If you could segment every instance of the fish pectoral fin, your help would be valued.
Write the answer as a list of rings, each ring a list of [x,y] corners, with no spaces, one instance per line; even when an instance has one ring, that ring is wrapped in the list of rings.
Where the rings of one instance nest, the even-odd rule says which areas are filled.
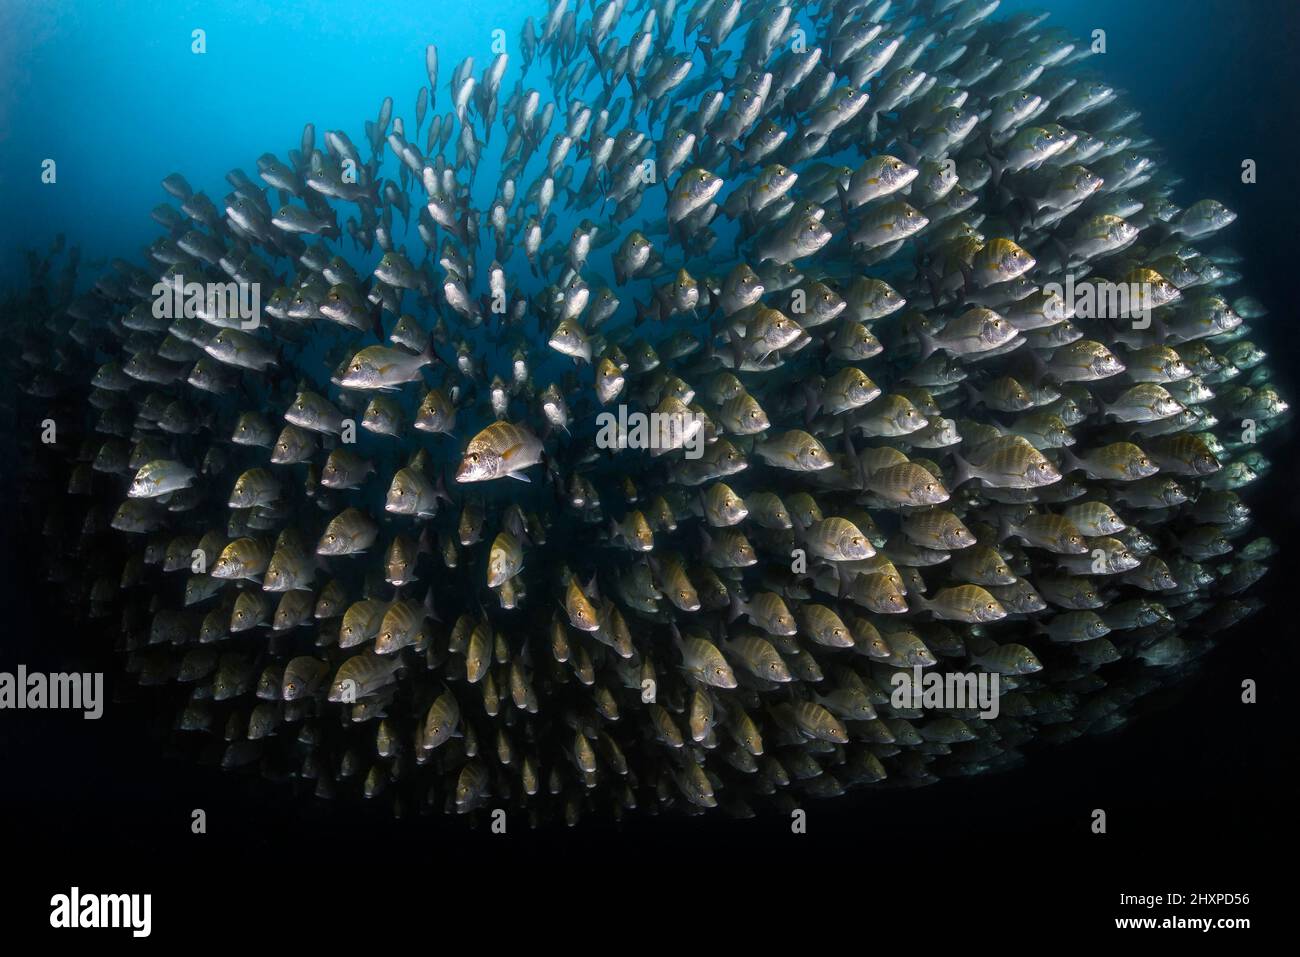
[[[531,480],[525,475],[519,472],[508,472],[506,477],[531,484]]]

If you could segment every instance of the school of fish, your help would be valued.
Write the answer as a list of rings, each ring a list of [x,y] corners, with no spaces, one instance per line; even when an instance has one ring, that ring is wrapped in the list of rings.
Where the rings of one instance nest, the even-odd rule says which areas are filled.
[[[388,97],[360,140],[307,125],[297,146],[231,172],[219,203],[174,173],[152,215],[163,231],[137,261],[118,259],[83,292],[76,248],[31,255],[32,290],[8,305],[21,347],[8,362],[23,449],[24,511],[43,542],[39,561],[70,614],[115,644],[138,693],[174,710],[176,740],[232,769],[255,769],[320,796],[390,801],[396,814],[523,812],[533,822],[648,812],[755,814],[871,786],[915,786],[1016,765],[1027,748],[1121,728],[1145,695],[1174,683],[1258,602],[1248,594],[1276,547],[1252,528],[1247,499],[1288,408],[1247,328],[1268,310],[1239,291],[1241,258],[1217,240],[1236,216],[1217,201],[1175,202],[1178,180],[1122,95],[1092,70],[1093,48],[1031,14],[997,17],[998,0],[552,0],[513,37],[443,73],[433,44],[408,122]],[[1000,712],[896,705],[892,677],[912,670],[999,676]],[[654,448],[607,442],[597,416],[622,410],[684,424]],[[255,321],[185,292],[192,282],[262,290]],[[1078,293],[1104,283],[1134,292],[1122,312]]]

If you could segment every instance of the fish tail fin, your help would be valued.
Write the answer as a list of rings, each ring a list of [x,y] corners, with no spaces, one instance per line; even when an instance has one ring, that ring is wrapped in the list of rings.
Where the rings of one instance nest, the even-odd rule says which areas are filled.
[[[706,500],[703,490],[701,488],[696,494],[701,513],[707,524],[708,514]]]
[[[802,381],[799,386],[804,399],[804,420],[805,428],[811,424],[822,407],[823,403],[817,388],[807,381]]]
[[[445,477],[446,475],[446,467],[444,466],[443,470],[439,473],[437,481],[434,487],[434,496],[435,504],[438,500],[445,502],[449,505],[453,504],[453,500],[448,491]]]
[[[996,154],[992,134],[986,129],[983,133],[984,151],[985,157],[992,171],[991,182],[995,188],[999,186],[1006,164],[1005,160]]]
[[[851,205],[846,186],[837,178],[835,183],[841,213],[846,225],[850,225],[851,211]]]
[[[1060,259],[1060,268],[1064,269],[1068,268],[1070,257],[1068,249],[1063,241],[1054,235],[1050,239],[1053,248]]]
[[[419,354],[421,367],[430,365],[436,362],[442,363],[442,361],[436,352],[432,338],[431,336]]]
[[[841,600],[848,598],[851,590],[851,579],[845,575],[844,571],[838,564],[832,563],[830,566],[836,579],[836,588],[837,598]]]
[[[699,531],[702,546],[706,554],[713,549],[713,539],[705,526],[700,526]]]
[[[866,489],[866,474],[865,467],[856,450],[852,435],[852,428],[846,423],[843,433],[845,452],[854,471],[857,481],[857,488]]]
[[[962,294],[969,299],[976,289],[974,278],[973,270],[968,264],[961,262],[959,267],[963,280]]]
[[[990,183],[995,190],[1000,188],[1002,179],[1006,169],[1006,162],[991,152],[987,155],[987,161],[990,165],[991,171]]]
[[[940,347],[938,343],[929,332],[918,327],[915,332],[920,348],[920,354],[918,358],[918,362],[923,362],[936,352]]]
[[[1054,383],[1055,379],[1048,364],[1037,351],[1021,349],[1020,354],[1028,357],[1031,363],[1033,372],[1038,378],[1040,383]]]
[[[923,157],[919,149],[904,141],[896,138],[889,146],[894,147],[902,159],[911,166],[916,166]]]
[[[743,363],[747,350],[746,345],[745,330],[742,329],[739,333],[734,333],[726,349],[730,354],[734,369],[739,370]]]
[[[1085,463],[1079,458],[1067,447],[1062,446],[1059,451],[1061,459],[1058,469],[1063,476],[1068,473],[1076,470],[1087,471]]]
[[[743,161],[744,151],[733,143],[729,143],[725,145],[726,152],[730,155],[732,162],[729,172],[729,176],[735,176],[743,167]]]
[[[951,454],[954,466],[954,472],[949,488],[954,489],[975,477],[975,467],[954,450]]]
[[[928,262],[918,265],[918,271],[924,278],[927,283],[932,299],[932,304],[936,309],[940,304],[942,293],[940,279],[938,275]]]
[[[731,591],[729,595],[729,600],[727,616],[727,623],[730,624],[740,617],[745,614],[747,610],[737,591]]]

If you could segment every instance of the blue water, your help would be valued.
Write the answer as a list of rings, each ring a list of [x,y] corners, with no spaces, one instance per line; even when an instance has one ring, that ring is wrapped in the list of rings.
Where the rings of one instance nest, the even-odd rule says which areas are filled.
[[[230,190],[223,175],[236,166],[255,175],[255,158],[268,150],[285,159],[308,121],[316,124],[318,146],[325,129],[344,129],[358,145],[385,95],[395,97],[394,113],[413,125],[416,90],[425,82],[424,47],[435,42],[441,54],[437,111],[451,108],[447,83],[457,62],[472,54],[479,74],[491,59],[492,29],[504,29],[513,61],[502,87],[512,88],[519,60],[518,35],[526,15],[541,23],[546,4],[516,0],[392,0],[379,4],[324,0],[281,4],[244,0],[0,0],[0,283],[23,278],[18,249],[47,245],[60,231],[82,246],[83,262],[124,254],[130,258],[161,232],[148,211],[167,198],[158,182],[176,170],[217,202]],[[1285,273],[1290,255],[1279,240],[1298,212],[1291,160],[1296,154],[1296,50],[1300,45],[1300,4],[1286,0],[1004,0],[998,15],[1023,9],[1051,9],[1055,23],[1082,37],[1106,29],[1108,53],[1092,62],[1107,80],[1126,89],[1150,133],[1163,145],[1186,180],[1182,201],[1215,196],[1243,215],[1232,241],[1249,253],[1248,275],[1266,282]],[[495,153],[489,147],[476,183],[489,191],[496,178]],[[1261,171],[1257,186],[1240,183],[1240,163],[1255,158]],[[41,163],[49,157],[58,162],[56,184],[41,184]],[[206,30],[206,54],[191,53],[191,31]],[[541,84],[547,68],[538,62],[527,79]]]
[[[255,158],[268,150],[285,159],[308,121],[316,123],[318,147],[326,129],[344,129],[365,153],[364,121],[375,117],[386,94],[395,97],[395,112],[413,126],[417,88],[426,83],[424,46],[436,42],[440,56],[438,111],[451,109],[447,83],[457,62],[474,54],[478,74],[491,61],[491,30],[500,25],[514,48],[525,16],[537,13],[537,5],[518,2],[363,4],[336,0],[279,5],[235,0],[221,4],[164,0],[27,3],[2,0],[0,10],[0,184],[6,223],[1,249],[10,268],[15,247],[44,244],[61,231],[80,243],[88,260],[135,250],[162,232],[147,215],[154,205],[168,199],[157,184],[175,170],[218,202],[230,190],[223,175],[236,165],[256,176]],[[58,184],[43,187],[38,174],[45,158],[58,161]],[[206,30],[207,53],[191,52],[191,31]]]

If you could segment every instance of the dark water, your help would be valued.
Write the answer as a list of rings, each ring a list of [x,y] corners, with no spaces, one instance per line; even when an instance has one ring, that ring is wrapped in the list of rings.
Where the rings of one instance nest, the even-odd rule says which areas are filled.
[[[1257,592],[1266,609],[1225,638],[1200,672],[1119,733],[1037,753],[1019,770],[911,791],[852,797],[811,807],[808,835],[791,835],[786,820],[648,819],[492,837],[438,818],[393,823],[381,809],[310,802],[280,786],[169,756],[164,718],[128,701],[95,723],[60,713],[5,712],[0,718],[0,845],[15,885],[0,901],[0,922],[17,934],[45,926],[49,894],[73,884],[153,892],[156,934],[192,939],[265,920],[283,931],[374,933],[379,947],[396,926],[473,927],[490,940],[493,920],[547,908],[537,941],[582,942],[582,926],[616,919],[630,943],[646,930],[670,946],[681,920],[707,919],[718,931],[753,932],[767,919],[799,929],[810,946],[846,946],[842,926],[870,947],[891,924],[903,939],[955,931],[1042,930],[1054,944],[1111,927],[1119,894],[1168,891],[1250,891],[1256,930],[1284,916],[1296,837],[1296,641],[1297,444],[1288,433],[1273,442],[1274,470],[1250,490],[1258,528],[1285,547]],[[133,252],[157,234],[147,219],[162,175],[180,168],[198,189],[218,190],[224,170],[293,143],[304,119],[354,130],[385,93],[399,96],[399,113],[422,76],[422,45],[436,38],[448,69],[497,21],[513,36],[532,4],[310,4],[291,12],[239,4],[21,4],[0,0],[5,99],[0,143],[0,276],[15,282],[18,248],[45,245],[62,230],[89,258]],[[1243,287],[1273,310],[1255,329],[1289,398],[1298,395],[1300,352],[1294,340],[1297,117],[1300,5],[1286,1],[1099,2],[1003,3],[1003,12],[1044,6],[1076,33],[1106,28],[1110,52],[1098,67],[1142,111],[1144,125],[1186,179],[1179,200],[1215,196],[1240,215],[1222,239],[1245,255]],[[114,656],[68,623],[41,580],[23,516],[4,509],[2,665],[23,661],[33,670],[104,670],[113,682]],[[169,35],[194,22],[224,39],[204,74],[189,74]],[[32,172],[46,153],[58,154],[67,189],[42,190]],[[1260,683],[1259,704],[1240,704],[1240,684],[1247,677]],[[1259,183],[1241,184],[1238,170],[1246,157],[1258,161]],[[207,810],[209,834],[188,833],[193,808]],[[1089,834],[1089,814],[1105,808],[1110,833]],[[4,433],[0,453],[13,464],[13,436]]]

